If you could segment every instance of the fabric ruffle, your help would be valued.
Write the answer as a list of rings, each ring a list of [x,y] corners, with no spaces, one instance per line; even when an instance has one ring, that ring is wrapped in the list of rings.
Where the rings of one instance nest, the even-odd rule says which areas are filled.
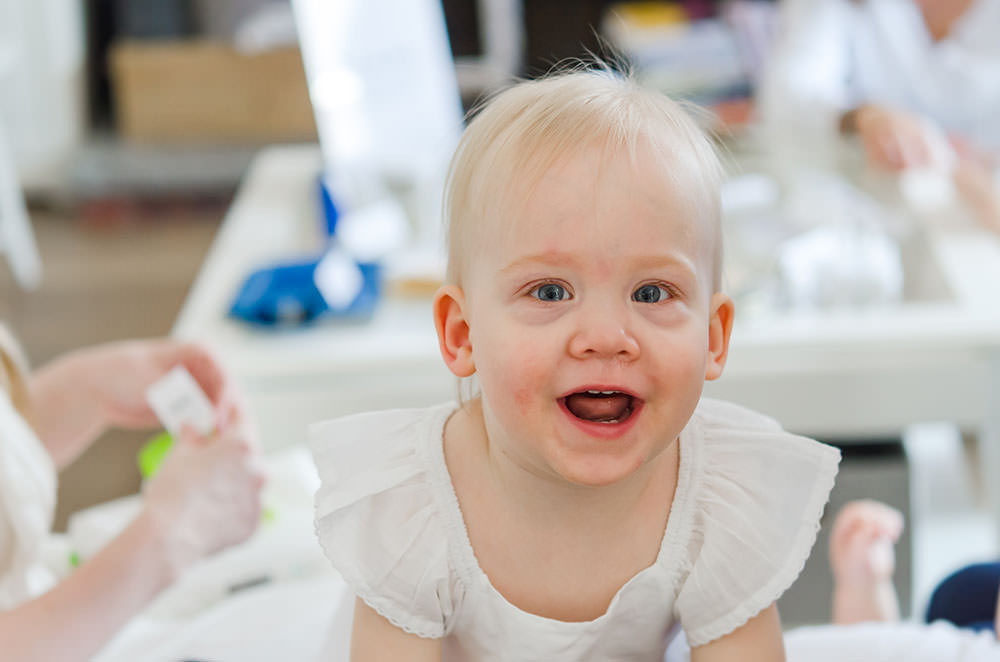
[[[440,638],[446,634],[458,589],[450,579],[444,526],[434,504],[430,477],[419,447],[428,428],[426,418],[442,412],[438,408],[381,411],[356,415],[314,425],[310,430],[310,444],[322,483],[316,495],[316,533],[325,554],[359,598],[400,629],[425,638]]]
[[[701,429],[692,432],[693,443],[700,444],[702,471],[694,496],[696,503],[688,558],[696,559],[679,593],[676,608],[691,647],[700,646],[732,632],[778,599],[801,572],[815,542],[823,512],[833,486],[840,457],[838,449],[782,431],[775,421],[735,405],[704,399],[694,420]]]

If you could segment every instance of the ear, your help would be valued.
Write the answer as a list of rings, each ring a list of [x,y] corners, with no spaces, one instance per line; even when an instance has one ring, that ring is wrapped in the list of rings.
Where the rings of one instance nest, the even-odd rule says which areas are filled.
[[[464,292],[456,285],[445,285],[436,292],[433,301],[433,315],[438,337],[440,351],[445,363],[451,372],[459,377],[468,377],[475,373],[475,366],[472,356],[472,347],[470,339],[470,329],[464,310]]]
[[[730,339],[734,316],[734,303],[730,297],[721,293],[717,293],[712,296],[710,303],[709,340],[705,380],[715,380],[721,376],[727,359]]]

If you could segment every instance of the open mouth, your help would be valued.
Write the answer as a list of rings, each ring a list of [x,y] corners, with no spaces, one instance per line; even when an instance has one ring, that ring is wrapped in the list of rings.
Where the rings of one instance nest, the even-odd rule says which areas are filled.
[[[595,423],[610,424],[622,423],[628,420],[636,410],[640,402],[638,398],[624,392],[611,390],[586,390],[569,394],[562,399],[565,407],[572,415],[584,421]]]

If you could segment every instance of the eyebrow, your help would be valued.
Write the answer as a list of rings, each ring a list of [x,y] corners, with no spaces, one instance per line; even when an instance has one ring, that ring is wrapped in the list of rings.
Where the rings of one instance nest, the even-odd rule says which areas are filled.
[[[573,255],[567,253],[551,252],[537,254],[524,256],[517,259],[507,265],[500,270],[500,273],[507,273],[524,267],[537,265],[548,266],[573,266],[577,261]]]
[[[520,268],[538,265],[542,266],[569,267],[575,266],[580,260],[572,254],[557,252],[547,252],[520,257],[501,269],[500,274],[509,273]],[[680,267],[692,276],[697,274],[697,270],[691,260],[681,254],[661,254],[635,257],[631,262],[640,269],[646,269],[668,267]]]

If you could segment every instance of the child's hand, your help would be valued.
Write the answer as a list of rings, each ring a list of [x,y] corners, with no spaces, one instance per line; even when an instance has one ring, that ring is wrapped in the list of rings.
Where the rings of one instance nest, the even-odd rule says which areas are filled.
[[[193,430],[185,429],[145,494],[145,512],[163,534],[168,549],[167,556],[175,570],[182,570],[198,559],[245,540],[254,532],[260,520],[260,492],[265,479],[255,464],[253,445],[237,424],[212,438],[200,437]]]
[[[900,512],[883,503],[872,500],[860,500],[849,503],[840,510],[835,521],[830,540],[830,553],[831,565],[837,584],[844,586],[874,585],[891,579],[895,566],[894,545],[903,530],[903,518]]]

